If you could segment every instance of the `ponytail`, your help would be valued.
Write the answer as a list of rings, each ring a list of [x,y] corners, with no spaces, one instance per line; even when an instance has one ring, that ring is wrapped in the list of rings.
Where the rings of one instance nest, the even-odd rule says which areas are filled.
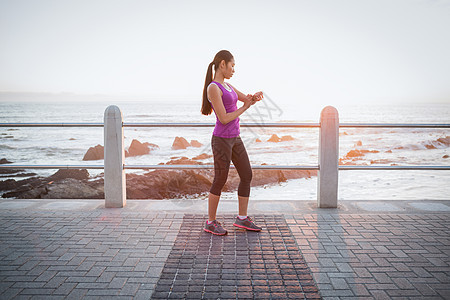
[[[212,81],[212,67],[214,64],[214,62],[211,62],[208,67],[207,71],[203,93],[203,98],[201,111],[203,115],[208,115],[212,113],[212,108],[211,104],[208,99],[207,94],[207,89],[209,85]]]
[[[224,60],[226,64],[233,59],[232,55],[229,51],[225,50],[221,50],[215,55],[214,59],[209,65],[207,71],[203,93],[201,113],[204,115],[208,115],[212,113],[212,108],[211,104],[208,99],[207,93],[207,89],[210,83],[211,83],[213,79],[212,68],[214,64],[214,71],[216,72],[222,60]]]

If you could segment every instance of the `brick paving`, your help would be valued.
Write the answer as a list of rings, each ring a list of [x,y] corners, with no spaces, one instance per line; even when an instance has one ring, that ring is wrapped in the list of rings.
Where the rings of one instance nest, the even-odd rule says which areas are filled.
[[[169,298],[178,299],[320,299],[319,293],[308,268],[282,215],[259,215],[253,216],[256,223],[264,229],[260,232],[251,232],[232,226],[236,215],[224,215],[219,219],[228,231],[227,236],[216,236],[201,230],[208,215],[200,215],[186,214],[176,241],[166,263],[153,295],[152,299],[165,299]]]
[[[373,214],[355,214],[314,214],[285,216],[303,254],[324,299],[345,299],[355,297],[363,299],[450,299],[450,214],[397,214],[393,213]]]
[[[91,212],[41,211],[1,211],[0,228],[0,299],[27,299],[31,298],[52,299],[94,299],[115,296],[115,299],[149,299],[181,225],[183,215],[171,214],[139,213],[114,209],[100,209]]]
[[[277,298],[279,292],[288,297],[299,296],[297,286],[306,295],[304,287],[317,288],[322,299],[450,299],[450,201],[395,201],[385,202],[341,201],[339,209],[318,209],[313,201],[300,201],[281,204],[269,201],[251,202],[250,210],[266,230],[259,233],[236,230],[231,225],[235,215],[230,213],[237,208],[237,201],[219,204],[219,220],[224,220],[230,234],[224,238],[202,233],[203,219],[192,213],[205,212],[203,201],[184,207],[173,201],[129,201],[124,209],[105,209],[102,201],[86,200],[63,201],[59,200],[0,200],[0,299],[144,299],[157,298],[160,292],[171,292],[173,297],[180,292],[210,292],[197,275],[202,275],[200,268],[205,258],[221,262],[207,265],[212,274],[220,274],[211,293],[222,293],[238,300],[241,291],[251,298]],[[239,261],[246,262],[244,276],[251,276],[251,280],[236,277]],[[194,275],[195,284],[189,284],[185,274]],[[158,289],[171,282],[170,290]],[[309,285],[300,275],[309,276]],[[297,274],[283,274],[283,269]],[[209,245],[208,253],[201,245]],[[174,269],[180,271],[172,278]]]

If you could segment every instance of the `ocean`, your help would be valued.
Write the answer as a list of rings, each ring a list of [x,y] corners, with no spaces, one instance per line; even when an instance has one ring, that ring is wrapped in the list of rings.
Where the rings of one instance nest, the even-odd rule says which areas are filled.
[[[63,98],[60,102],[0,102],[0,123],[82,122],[103,122],[103,115],[107,106],[113,104],[119,106],[127,123],[152,122],[192,122],[215,123],[214,115],[206,116],[200,115],[200,103],[170,99],[128,102],[124,101],[106,102],[65,102]],[[352,163],[358,165],[450,165],[449,150],[450,129],[390,128],[340,128],[340,157],[343,163],[350,161],[344,158],[350,150],[372,150]],[[103,143],[103,128],[2,128],[0,130],[0,158],[5,158],[16,164],[73,164],[90,165],[103,164],[103,161],[81,161],[88,148]],[[338,200],[399,200],[450,199],[450,171],[433,171],[393,170],[375,171],[339,171]],[[318,128],[244,128],[240,131],[252,164],[307,165],[318,165]],[[173,157],[184,157],[192,158],[202,153],[212,154],[210,144],[212,128],[136,128],[124,127],[126,149],[134,139],[159,145],[159,149],[147,155],[126,158],[125,164],[131,165],[144,164],[156,164],[169,161]],[[342,105],[338,107],[340,123],[450,123],[450,103],[435,104],[355,105]],[[286,106],[279,106],[269,99],[266,103],[256,105],[241,116],[241,122],[304,122],[319,123],[320,110],[306,106],[293,109]],[[293,179],[286,182],[251,188],[251,198],[261,200],[315,200],[317,196],[317,176],[309,179]],[[204,145],[199,148],[190,147],[184,150],[171,150],[175,136],[182,136],[189,141],[196,140]],[[274,133],[280,137],[290,135],[295,140],[276,143],[266,142]],[[57,170],[28,170],[46,177]],[[223,199],[237,199],[236,193],[223,193]],[[88,170],[92,177],[97,176],[103,170]],[[127,170],[127,172],[142,173],[147,171],[139,170]],[[24,178],[4,177],[0,180],[12,178],[18,180]],[[202,162],[212,164],[212,158]],[[254,142],[258,137],[262,142]],[[206,199],[206,195],[197,196]]]

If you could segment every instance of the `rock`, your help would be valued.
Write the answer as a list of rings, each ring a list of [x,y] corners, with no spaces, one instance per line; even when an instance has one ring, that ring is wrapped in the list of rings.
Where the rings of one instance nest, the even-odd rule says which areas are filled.
[[[185,165],[192,165],[201,164],[203,163],[193,160],[192,160],[186,157],[181,157],[181,158],[173,160],[171,160],[165,164],[168,165],[174,165],[178,164]]]
[[[209,155],[205,153],[203,153],[197,156],[192,158],[194,160],[200,160],[207,159],[213,157],[213,155]]]
[[[174,141],[172,147],[173,150],[185,149],[190,146],[189,142],[184,138],[183,137],[179,137],[177,136]]]
[[[346,155],[345,157],[347,158],[354,157],[364,156],[364,153],[360,150],[350,150]]]
[[[392,160],[388,159],[381,159],[377,160],[372,160],[371,159],[370,164],[387,164],[392,163]]]
[[[212,183],[211,180],[200,174],[194,171],[190,170],[185,170],[185,171],[172,175],[167,183],[167,190],[170,192],[175,193],[175,195],[179,195],[181,190],[185,194],[191,194],[204,192],[204,191],[209,189]]]
[[[257,137],[255,141],[259,143],[262,142],[259,138],[258,139]]]
[[[73,178],[67,178],[53,182],[48,180],[50,177],[46,178],[35,178],[31,181],[16,188],[12,191],[4,194],[1,196],[4,198],[14,197],[20,199],[96,199],[104,199],[103,186],[103,179],[96,182],[89,182],[86,180],[81,180]]]
[[[103,186],[94,187],[86,182],[72,178],[66,178],[61,181],[57,184],[50,184],[46,185],[46,193],[41,194],[39,198],[50,199],[104,199]]]
[[[70,178],[81,180],[85,180],[89,178],[89,174],[87,170],[85,169],[59,169],[56,173],[48,177],[47,177],[46,181],[57,181],[65,179]]]
[[[392,153],[392,150],[388,150],[386,151],[384,152],[386,153]]]
[[[71,138],[68,140],[77,140],[75,138]]]
[[[281,141],[291,141],[295,139],[291,136],[289,135],[288,135],[287,136],[283,136],[281,137]]]
[[[202,144],[196,140],[191,140],[190,146],[191,145],[193,147],[198,147],[196,148],[203,146],[203,144]]]
[[[447,145],[445,146],[450,146],[450,136],[446,136],[445,138],[440,138],[436,140],[442,144]]]
[[[19,187],[15,190],[11,192],[5,193],[1,196],[4,198],[14,198],[12,197],[19,199],[41,199],[42,195],[46,194],[47,190],[45,186],[43,186],[35,187],[29,184],[27,184]]]
[[[156,170],[145,175],[127,174],[127,197],[134,199],[155,199],[176,198],[184,195],[195,194],[200,194],[209,191],[211,184],[212,173],[204,170],[195,171],[187,170]]]
[[[360,141],[356,141],[358,142],[354,145],[358,146],[362,146],[362,142]]]
[[[0,191],[12,190],[13,189],[17,186],[17,181],[13,179],[6,179],[8,180],[0,181]]]
[[[34,187],[38,186],[43,183],[42,182],[41,178],[36,177],[32,177],[32,178],[25,179],[23,180],[17,181],[13,179],[9,179],[4,181],[0,181],[0,191],[6,191],[15,189],[23,185],[29,184],[33,186]]]
[[[150,153],[151,150],[157,149],[160,147],[159,146],[154,144],[148,143],[142,143],[135,139],[133,139],[130,146],[125,154],[126,154],[126,157],[144,155]]]
[[[19,172],[23,172],[26,170],[20,169],[0,169],[0,174],[14,174]],[[3,158],[0,160],[0,164],[10,164],[14,162],[9,161],[5,158]]]
[[[41,194],[46,192],[45,185],[43,185],[42,178],[38,177],[31,178],[19,181],[13,180],[7,180],[2,182],[0,190],[11,190],[11,191],[2,195],[3,198],[9,198],[13,197],[20,198],[34,198],[39,199]]]
[[[104,147],[100,145],[98,145],[94,147],[90,147],[85,155],[84,154],[83,161],[92,160],[97,160],[104,159]]]
[[[449,158],[449,155],[445,155],[441,158]]]
[[[365,155],[365,153],[377,153],[380,151],[376,150],[361,150],[355,149],[357,150],[350,150],[346,155],[344,158],[349,159],[353,157],[361,157]]]
[[[268,142],[279,142],[282,140],[275,134],[274,133],[271,137],[271,138],[268,139]]]

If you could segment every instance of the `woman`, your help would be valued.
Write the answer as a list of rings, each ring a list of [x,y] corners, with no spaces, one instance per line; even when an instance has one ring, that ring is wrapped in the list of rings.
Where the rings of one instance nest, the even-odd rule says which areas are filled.
[[[252,171],[248,156],[244,145],[240,137],[239,116],[243,113],[252,105],[263,98],[262,92],[258,92],[253,95],[245,95],[239,91],[230,84],[223,81],[229,79],[233,76],[235,62],[231,53],[225,49],[217,53],[213,61],[209,64],[207,72],[203,94],[203,100],[201,112],[205,115],[210,115],[213,109],[217,119],[211,141],[212,148],[214,159],[214,165],[215,177],[209,194],[208,205],[208,209],[209,217],[205,224],[204,231],[217,235],[223,235],[227,234],[227,230],[216,219],[216,215],[218,204],[220,199],[221,191],[227,180],[230,165],[230,161],[232,161],[240,177],[240,181],[238,189],[239,209],[239,213],[233,225],[237,227],[243,228],[254,231],[261,231],[262,228],[257,226],[251,218],[247,216],[247,212],[250,190],[250,185],[252,177]],[[243,101],[243,105],[237,109],[237,100]],[[214,65],[214,79],[212,75],[212,68]]]

